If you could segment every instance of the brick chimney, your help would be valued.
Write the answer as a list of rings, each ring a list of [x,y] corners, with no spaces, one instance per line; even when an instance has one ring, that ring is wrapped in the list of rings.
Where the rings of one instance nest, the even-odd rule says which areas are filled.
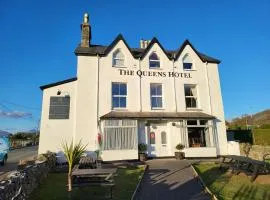
[[[91,36],[91,26],[89,24],[89,17],[88,13],[85,13],[84,15],[84,19],[82,24],[81,25],[81,45],[79,46],[84,47],[88,47],[90,46]]]

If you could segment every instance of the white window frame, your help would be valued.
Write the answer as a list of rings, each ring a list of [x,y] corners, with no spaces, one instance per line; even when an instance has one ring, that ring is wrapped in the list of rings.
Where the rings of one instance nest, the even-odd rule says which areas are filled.
[[[199,100],[198,95],[199,97],[198,92],[198,88],[197,84],[184,84],[184,93],[185,99],[186,109],[189,110],[195,109],[199,109],[199,102],[198,98]],[[197,96],[186,96],[185,92],[185,88],[186,86],[190,86],[191,88],[194,87],[196,92],[195,91],[196,95]],[[187,105],[186,98],[190,98],[190,99],[194,98],[196,102],[196,107],[187,107]]]
[[[125,68],[125,56],[121,49],[117,49],[113,52],[112,57],[112,66],[114,67],[121,68]],[[113,64],[115,63],[115,60],[122,60],[123,61],[123,65],[117,65]],[[122,58],[118,57],[117,56],[118,53],[120,53],[124,56]]]
[[[150,83],[150,102],[152,111],[153,110],[157,110],[165,108],[164,107],[164,103],[163,99],[164,101],[163,96],[163,84],[161,83]],[[161,95],[151,95],[151,86],[154,85],[161,85]],[[162,103],[162,107],[153,107],[152,104],[152,97],[161,97]]]
[[[156,52],[152,52],[149,57],[149,69],[161,69],[161,63],[160,58]],[[152,62],[159,62],[159,67],[151,67],[150,63]],[[156,55],[158,58],[158,60],[150,59],[150,58],[153,54],[157,54]]]
[[[112,82],[111,85],[111,104],[112,110],[122,110],[127,108],[127,101],[128,87],[126,82]],[[113,89],[113,84],[125,84],[126,86],[126,95],[113,95],[113,91],[112,87]],[[124,107],[114,107],[113,104],[113,97],[118,97],[116,98],[125,97],[126,101],[126,106]],[[120,106],[120,103],[119,104]]]
[[[182,61],[182,66],[184,71],[192,71],[196,70],[195,67],[195,65],[193,60],[189,53],[187,53],[183,56]],[[188,62],[183,61],[186,59],[187,59],[187,58],[191,60],[192,61],[188,63],[190,63],[192,63],[192,65],[191,69],[185,69],[184,67],[184,63],[186,63]]]
[[[209,138],[210,146],[206,147],[199,147],[201,148],[216,147],[216,143],[214,139],[214,133],[215,135],[214,129],[213,120],[209,119],[186,119],[188,120],[184,120],[184,126],[183,126],[186,130],[187,144],[187,148],[194,148],[195,147],[190,147],[189,144],[188,128],[191,127],[189,128],[196,127],[194,128],[198,127],[199,129],[199,127],[204,128],[208,128],[209,134]],[[198,123],[195,125],[187,125],[187,121],[195,121]],[[201,125],[200,122],[202,120],[208,121],[207,122],[205,125]]]

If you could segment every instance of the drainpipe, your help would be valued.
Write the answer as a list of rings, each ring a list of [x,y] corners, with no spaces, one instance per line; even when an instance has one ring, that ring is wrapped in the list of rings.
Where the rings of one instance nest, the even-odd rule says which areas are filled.
[[[97,54],[98,64],[97,69],[98,67],[97,76],[97,108],[96,112],[97,116],[97,120],[98,130],[99,128],[100,123],[99,116],[99,85],[100,71],[100,58],[99,54]]]
[[[140,112],[142,112],[142,93],[141,89],[142,91],[141,82],[142,77],[140,76],[139,75],[140,79],[139,85],[140,83],[139,88],[140,86],[140,94],[139,92],[140,98]],[[139,69],[141,72],[141,58],[139,58]]]
[[[177,102],[176,89],[175,76],[173,78],[174,91],[175,103],[175,112],[177,112],[178,111]],[[173,75],[175,71],[175,65],[174,67],[175,62],[175,58],[174,57],[173,60]],[[175,57],[175,53],[174,56]]]
[[[212,116],[212,99],[210,91],[209,77],[208,70],[208,62],[205,63],[206,71],[206,76],[208,85],[208,89],[209,97],[210,98],[209,100],[210,108],[210,112]]]

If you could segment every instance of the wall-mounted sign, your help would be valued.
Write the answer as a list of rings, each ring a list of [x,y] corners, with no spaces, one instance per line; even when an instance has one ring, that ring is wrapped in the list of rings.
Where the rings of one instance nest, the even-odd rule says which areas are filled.
[[[131,76],[138,75],[136,76],[144,77],[142,76],[151,77],[168,77],[185,78],[192,78],[190,73],[186,73],[170,72],[164,72],[160,71],[160,72],[151,71],[137,70],[138,71],[131,70],[119,69],[119,71],[120,75]]]

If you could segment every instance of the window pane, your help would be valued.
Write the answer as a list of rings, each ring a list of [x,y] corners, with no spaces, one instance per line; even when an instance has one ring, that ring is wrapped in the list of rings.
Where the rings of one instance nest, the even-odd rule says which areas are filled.
[[[127,93],[127,89],[126,84],[120,84],[120,95],[126,95]]]
[[[197,125],[197,120],[187,120],[187,125]]]
[[[156,89],[156,85],[155,84],[151,84],[150,86],[150,90],[151,96],[153,95],[157,95]]]
[[[112,83],[112,95],[119,95],[120,94],[119,89],[119,84],[117,83]]]
[[[183,63],[183,68],[186,69],[192,69],[192,63]]]
[[[123,66],[124,64],[124,60],[120,59],[114,59],[114,64],[113,65],[119,66]]]
[[[155,144],[155,133],[154,132],[150,132],[150,144]]]
[[[191,93],[191,86],[187,85],[185,85],[184,88],[185,92],[185,96],[192,96]]]
[[[163,144],[167,144],[166,132],[164,131],[162,132],[161,133],[161,143]]]
[[[150,63],[150,68],[159,68],[160,66],[160,62],[159,61],[155,61],[151,60]]]
[[[159,59],[156,53],[152,53],[149,58],[149,60],[159,60]]]
[[[158,107],[157,105],[157,101],[156,98],[158,97],[151,97],[151,107],[153,108]]]
[[[156,97],[157,105],[157,107],[162,108],[162,97]]]
[[[196,99],[194,98],[188,98],[190,97],[186,98],[186,107],[189,108],[196,108],[197,106]]]
[[[200,120],[200,125],[207,125],[207,122],[209,121],[205,120]]]
[[[126,97],[120,97],[120,107],[125,108],[126,106]]]
[[[200,127],[188,127],[188,133],[189,147],[203,147],[210,146],[210,140],[208,128]]]
[[[162,85],[161,84],[157,84],[156,87],[156,95],[162,95]]]
[[[119,97],[113,97],[112,100],[112,105],[113,103],[112,107],[115,108],[119,107]]]

